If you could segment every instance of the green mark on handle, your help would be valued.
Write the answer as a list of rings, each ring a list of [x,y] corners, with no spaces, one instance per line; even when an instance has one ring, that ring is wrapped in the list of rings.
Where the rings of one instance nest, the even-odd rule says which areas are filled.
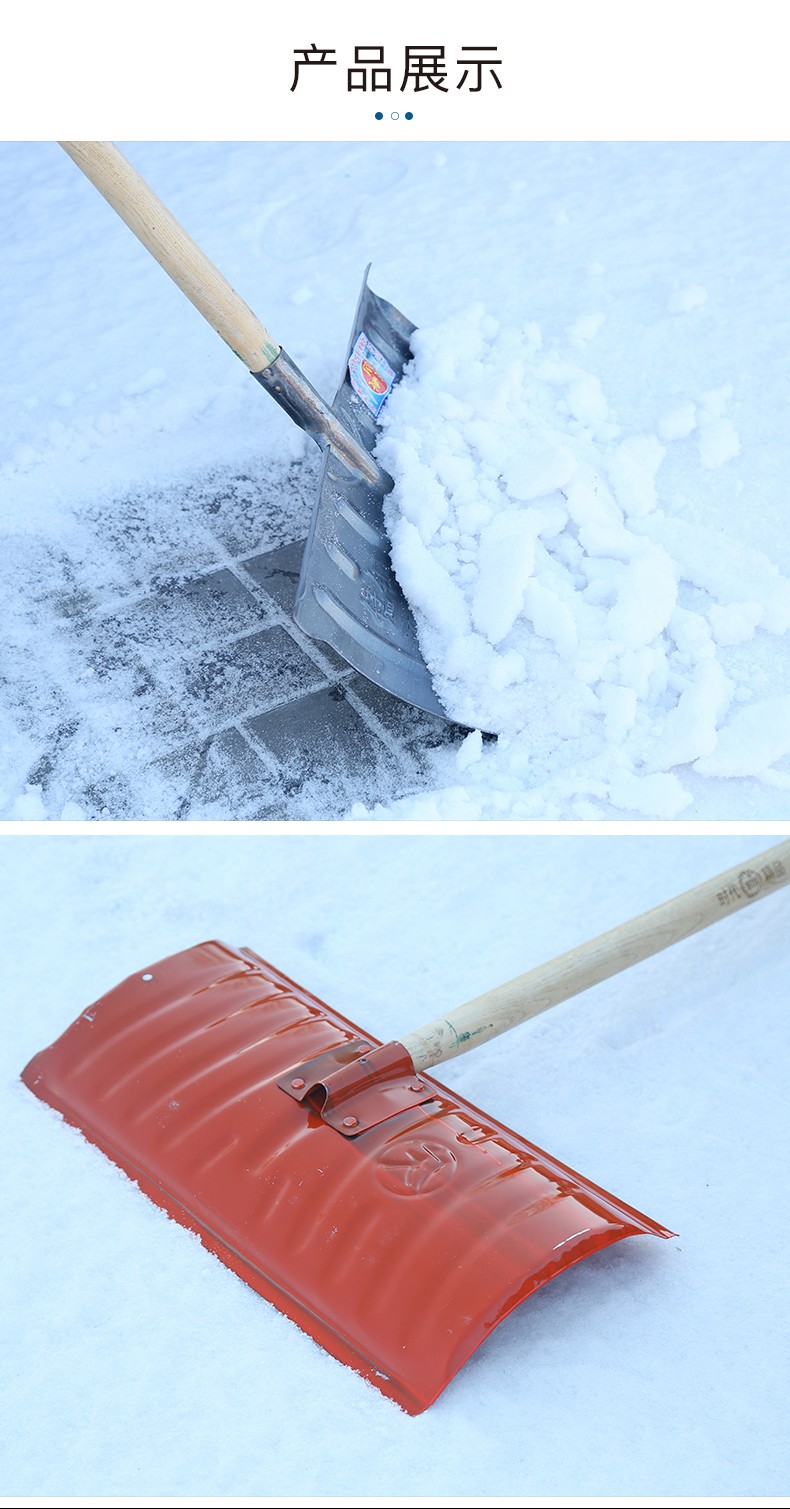
[[[459,1034],[456,1030],[453,1025],[448,1019],[444,1019],[446,1024],[450,1029],[455,1039],[456,1044],[459,1045],[468,1041],[472,1035],[469,1031]]]

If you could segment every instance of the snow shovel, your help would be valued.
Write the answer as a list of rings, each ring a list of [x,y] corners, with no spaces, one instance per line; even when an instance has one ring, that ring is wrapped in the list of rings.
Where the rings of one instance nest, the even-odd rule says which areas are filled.
[[[394,484],[372,455],[377,437],[376,415],[412,355],[408,341],[415,327],[395,307],[369,290],[365,275],[349,343],[342,383],[330,408],[123,155],[109,142],[60,142],[62,146],[179,287],[286,413],[325,450],[325,459],[302,565],[294,613],[296,622],[308,635],[325,641],[365,677],[405,701],[450,721],[435,693],[418,645],[413,617],[392,570],[381,501]]]
[[[790,879],[789,840],[735,868],[384,1046],[250,951],[206,941],[132,976],[87,1009],[52,1046],[35,1056],[21,1076],[30,1090],[78,1127],[171,1216],[197,1234],[209,1250],[329,1351],[414,1415],[428,1407],[495,1326],[541,1285],[590,1254],[635,1233],[669,1237],[672,1232],[567,1167],[424,1072],[774,891]]]

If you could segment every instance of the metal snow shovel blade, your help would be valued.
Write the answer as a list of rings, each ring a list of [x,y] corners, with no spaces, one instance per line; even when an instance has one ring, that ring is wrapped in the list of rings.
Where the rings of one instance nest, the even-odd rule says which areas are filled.
[[[783,885],[790,877],[790,841],[758,857],[748,869],[732,870],[385,1046],[251,952],[210,941],[163,960],[129,979],[88,1008],[51,1047],[38,1054],[22,1073],[26,1085],[78,1127],[175,1219],[199,1235],[206,1247],[329,1351],[414,1415],[426,1409],[495,1326],[537,1288],[584,1257],[632,1234],[673,1234],[428,1076],[425,1069],[497,1034]]]
[[[413,617],[392,570],[381,504],[393,481],[372,456],[377,436],[376,416],[411,355],[409,340],[415,327],[394,306],[371,292],[365,278],[353,326],[342,382],[331,408],[122,154],[109,142],[60,142],[62,146],[179,287],[294,422],[314,438],[326,455],[302,566],[294,617],[304,632],[325,641],[365,677],[401,699],[450,721],[436,695],[418,644]]]

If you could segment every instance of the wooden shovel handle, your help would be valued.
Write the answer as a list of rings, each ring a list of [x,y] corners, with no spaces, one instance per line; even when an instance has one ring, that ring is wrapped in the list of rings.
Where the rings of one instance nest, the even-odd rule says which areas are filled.
[[[528,972],[464,1004],[400,1039],[419,1071],[459,1055],[642,960],[699,931],[786,885],[790,880],[790,840],[785,840],[754,857]]]
[[[279,353],[279,347],[247,305],[186,232],[149,186],[112,142],[59,142],[64,149],[209,323],[255,375],[267,369]]]

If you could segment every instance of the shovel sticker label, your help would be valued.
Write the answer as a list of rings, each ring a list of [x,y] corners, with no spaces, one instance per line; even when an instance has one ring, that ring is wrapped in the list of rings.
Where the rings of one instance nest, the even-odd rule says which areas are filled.
[[[385,357],[363,332],[359,336],[349,357],[349,376],[352,387],[370,412],[377,416],[396,379],[396,374]]]

